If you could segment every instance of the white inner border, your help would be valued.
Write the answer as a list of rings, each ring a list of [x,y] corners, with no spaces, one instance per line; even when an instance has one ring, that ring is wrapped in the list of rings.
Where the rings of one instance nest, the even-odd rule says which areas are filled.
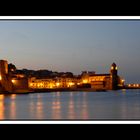
[[[140,16],[0,16],[0,19],[140,19]]]
[[[0,121],[0,124],[140,124],[140,121]]]
[[[84,20],[89,19],[111,19],[109,20],[118,19],[131,19],[129,20],[134,19],[140,19],[140,16],[0,16],[0,19],[3,20],[16,20],[14,19],[18,20],[22,19],[21,20],[29,19],[33,20],[35,19],[39,20],[46,19],[71,19],[69,20],[76,19],[86,19]],[[136,120],[132,121],[83,121],[85,120],[81,121],[11,121],[13,120],[9,121],[5,121],[1,120],[0,123],[1,124],[140,124],[140,121],[134,121]]]

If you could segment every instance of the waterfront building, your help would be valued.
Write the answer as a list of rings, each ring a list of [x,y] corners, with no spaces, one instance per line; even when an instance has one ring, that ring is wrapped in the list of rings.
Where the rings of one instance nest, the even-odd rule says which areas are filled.
[[[15,69],[12,68],[10,64],[10,68],[7,66],[9,66],[7,61],[5,60],[0,60],[0,92],[7,92],[11,93],[16,91],[19,90],[28,90],[28,78],[23,75],[20,75],[15,73]]]
[[[38,89],[53,88],[76,88],[78,81],[78,79],[76,78],[70,78],[62,77],[54,78],[38,79],[34,77],[30,78],[29,78],[28,84],[29,82],[29,88],[34,89]]]
[[[64,89],[69,88],[91,88],[97,90],[114,90],[119,89],[119,88],[124,86],[124,80],[118,76],[118,69],[116,64],[114,63],[111,65],[110,72],[106,74],[97,74],[93,71],[88,72],[84,70],[80,76],[75,76],[70,72],[54,75],[51,77],[46,78],[44,77],[34,77],[30,75],[26,75],[26,73],[21,72],[23,71],[16,70],[16,68],[13,64],[9,64],[8,66],[8,62],[5,60],[0,60],[0,92],[6,91],[9,92],[13,92],[21,90],[22,91],[30,89],[39,89],[64,88]]]
[[[29,78],[28,84],[29,82],[29,88],[33,89],[58,88],[91,88],[97,90],[115,90],[123,86],[124,86],[124,80],[121,79],[118,75],[118,69],[116,64],[114,62],[111,66],[110,71],[110,73],[104,74],[96,74],[93,70],[92,72],[84,71],[82,73],[80,77],[72,76],[74,77],[60,76],[62,77],[48,78],[44,79],[33,77]]]
[[[82,83],[85,84],[90,84],[92,89],[99,90],[97,89],[101,90],[99,89],[104,90],[115,90],[119,88],[121,86],[123,86],[124,82],[122,84],[122,81],[120,77],[118,75],[118,69],[116,64],[114,62],[111,66],[110,71],[110,73],[104,74],[94,74],[96,73],[89,74],[87,73],[83,75],[81,79],[82,79]]]
[[[41,89],[54,88],[55,87],[55,83],[53,79],[37,79],[36,77],[32,77],[28,79],[28,87],[31,89]]]

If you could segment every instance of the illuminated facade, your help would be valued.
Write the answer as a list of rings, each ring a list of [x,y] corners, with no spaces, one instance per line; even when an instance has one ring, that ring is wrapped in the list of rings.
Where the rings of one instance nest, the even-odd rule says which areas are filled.
[[[66,88],[91,88],[97,90],[115,90],[119,88],[124,86],[124,79],[121,79],[118,75],[118,69],[115,63],[112,64],[110,69],[110,73],[106,74],[95,74],[95,71],[89,72],[84,71],[80,76],[75,76],[61,75],[51,78],[38,78],[30,76],[28,76],[25,74],[17,72],[16,69],[12,69],[15,68],[11,65],[12,66],[9,70],[8,63],[6,60],[0,60],[0,92],[6,91],[9,92],[14,92],[19,90],[38,89],[43,89]]]
[[[83,76],[82,79],[83,84],[89,84],[92,86],[90,87],[96,90],[96,89],[99,90],[97,89],[101,90],[99,89],[104,90],[115,90],[124,85],[124,80],[123,80],[119,77],[117,72],[118,70],[118,69],[115,63],[114,62],[111,66],[110,73],[108,74],[91,74],[93,75],[88,74],[88,73]]]
[[[111,66],[110,73],[108,74],[95,74],[95,72],[88,72],[84,71],[79,79],[76,77],[70,78],[66,77],[62,77],[49,79],[36,79],[35,77],[31,78],[29,78],[29,88],[33,89],[37,89],[54,88],[69,88],[86,87],[83,85],[90,85],[90,88],[97,90],[115,90],[124,85],[124,80],[123,80],[118,76],[117,71],[117,67],[115,63],[114,62]]]
[[[34,89],[38,89],[53,88],[72,88],[76,87],[78,82],[77,78],[63,78],[63,77],[48,79],[36,79],[34,76],[33,78],[29,78],[28,85],[29,83],[29,88]]]

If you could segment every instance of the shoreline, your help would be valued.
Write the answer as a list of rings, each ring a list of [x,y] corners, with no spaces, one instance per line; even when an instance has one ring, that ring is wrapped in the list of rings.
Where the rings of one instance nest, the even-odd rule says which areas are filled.
[[[6,94],[4,95],[15,94],[23,94],[38,93],[43,93],[48,92],[46,93],[53,92],[107,92],[111,90],[104,89],[100,89],[86,88],[56,88],[54,89],[34,89],[20,90],[16,90],[10,93],[11,92],[0,92],[0,94]],[[116,90],[115,91],[123,89],[140,89],[140,88],[119,88]]]
[[[55,89],[38,89],[34,90],[35,94],[37,92],[64,92],[77,91],[77,92],[80,91],[92,92],[96,92],[97,91],[99,92],[104,91],[104,92],[108,91],[103,89],[97,90],[90,88],[57,88]]]

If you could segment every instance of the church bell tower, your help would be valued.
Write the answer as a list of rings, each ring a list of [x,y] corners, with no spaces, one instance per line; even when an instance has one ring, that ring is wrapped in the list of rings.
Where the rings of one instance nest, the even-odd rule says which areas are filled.
[[[117,90],[118,88],[118,69],[116,64],[114,62],[111,66],[110,73],[111,78],[110,87],[111,90]]]

